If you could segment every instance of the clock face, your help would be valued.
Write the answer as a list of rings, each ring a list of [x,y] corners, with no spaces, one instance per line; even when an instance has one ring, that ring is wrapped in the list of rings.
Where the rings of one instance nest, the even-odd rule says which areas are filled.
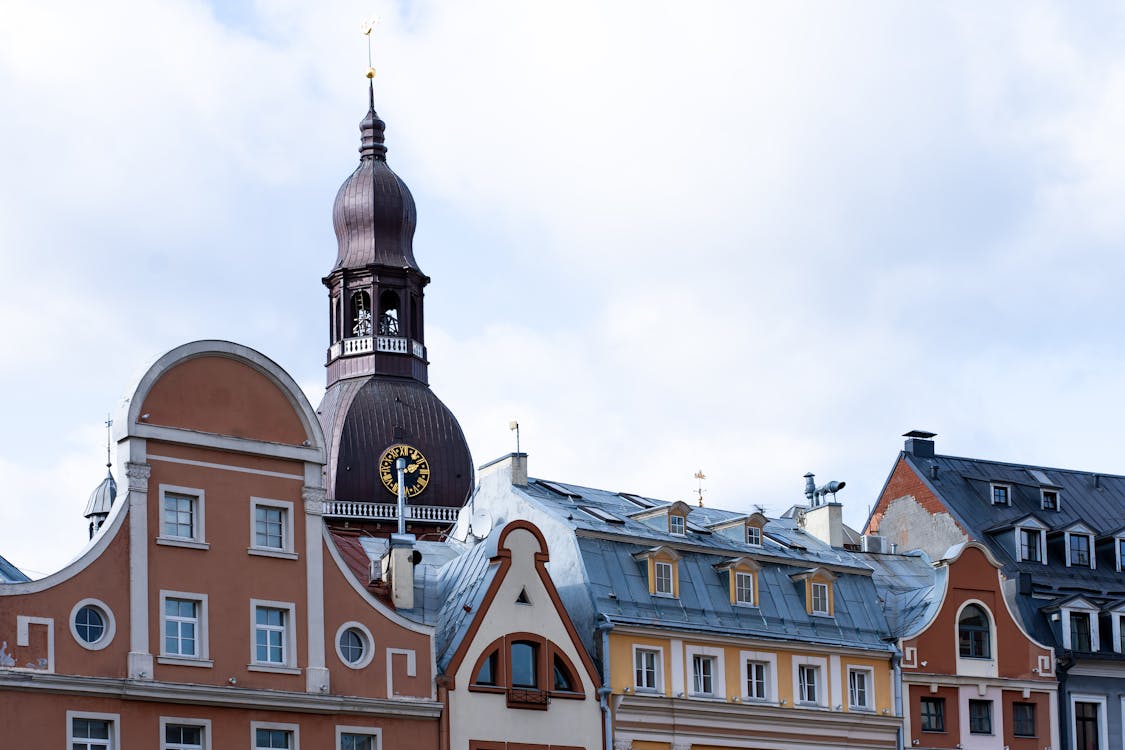
[[[398,496],[398,476],[396,464],[397,459],[401,457],[406,459],[404,479],[406,497],[412,498],[424,491],[430,481],[431,471],[428,461],[418,449],[405,444],[394,444],[387,448],[379,458],[378,473],[383,486],[392,494]]]

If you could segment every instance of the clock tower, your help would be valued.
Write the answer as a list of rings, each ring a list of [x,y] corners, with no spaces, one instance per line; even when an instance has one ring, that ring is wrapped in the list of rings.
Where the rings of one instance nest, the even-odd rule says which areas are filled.
[[[385,124],[375,111],[373,89],[369,89],[369,110],[360,124],[360,164],[340,187],[332,211],[338,248],[335,264],[323,280],[329,295],[329,344],[326,361],[328,390],[318,410],[328,444],[327,515],[383,522],[396,521],[397,476],[392,469],[398,456],[406,457],[407,524],[422,533],[449,525],[473,489],[473,465],[466,440],[454,415],[429,388],[424,326],[424,289],[430,281],[413,255],[413,238],[417,220],[416,207],[408,187],[386,163]]]

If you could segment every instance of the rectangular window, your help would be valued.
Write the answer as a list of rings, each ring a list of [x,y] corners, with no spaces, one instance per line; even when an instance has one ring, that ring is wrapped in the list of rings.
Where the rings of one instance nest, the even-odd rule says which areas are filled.
[[[1099,703],[1076,701],[1074,705],[1074,723],[1076,746],[1079,750],[1103,750],[1100,746],[1099,717]]]
[[[259,663],[283,665],[287,663],[286,653],[287,649],[286,637],[288,612],[283,609],[259,606],[255,612],[255,661]]]
[[[1012,707],[1013,711],[1013,735],[1021,737],[1032,737],[1036,736],[1036,731],[1035,712],[1036,706],[1032,703],[1015,702]]]
[[[1074,651],[1088,652],[1092,651],[1092,639],[1090,619],[1090,613],[1084,612],[1071,612],[1069,616],[1070,626],[1070,648]]]
[[[250,554],[295,559],[293,532],[293,502],[252,498],[250,521],[251,525]]]
[[[829,614],[829,588],[827,584],[815,582],[811,584],[812,604],[811,609],[814,614]]]
[[[746,694],[748,698],[753,699],[764,700],[768,699],[767,683],[768,677],[768,664],[764,662],[747,661],[747,685]]]
[[[661,652],[650,649],[635,649],[635,689],[639,691],[651,691],[660,692],[662,688],[660,675],[661,659]]]
[[[714,677],[715,657],[694,654],[692,658],[693,672],[693,694],[700,696],[712,696],[714,692]]]
[[[852,669],[848,671],[849,691],[849,708],[871,710],[873,707],[871,699],[871,672],[863,669]]]
[[[656,594],[664,596],[673,596],[674,591],[673,582],[673,567],[671,563],[657,561],[654,563],[655,579],[654,589]]]
[[[73,712],[68,712],[68,734],[67,747],[71,750],[114,750],[118,747],[117,732],[118,715],[102,714],[77,714]]]
[[[164,725],[162,750],[204,750],[204,728],[197,725],[188,725],[168,723]]]
[[[295,750],[293,742],[294,735],[292,730],[256,727],[254,731],[255,750]]]
[[[192,600],[167,597],[164,601],[164,646],[163,655],[197,658],[200,654],[198,639],[199,625],[199,602]]]
[[[818,702],[819,667],[802,665],[798,668],[799,696],[799,702],[813,704]]]
[[[995,505],[1008,505],[1010,496],[1010,488],[1005,485],[992,485],[992,503]]]
[[[1019,559],[1023,561],[1038,562],[1042,562],[1040,551],[1041,531],[1036,529],[1020,529],[1020,554]]]
[[[1042,510],[1059,511],[1059,496],[1057,491],[1049,490],[1042,490],[1041,501]]]
[[[669,525],[670,533],[674,535],[685,535],[685,517],[678,515],[669,515]]]
[[[920,704],[921,731],[926,732],[945,732],[944,710],[945,698],[923,697]]]
[[[992,702],[981,700],[969,700],[969,726],[971,734],[992,734]]]
[[[1120,572],[1125,570],[1125,537],[1119,537],[1116,539],[1117,553],[1117,570]]]
[[[748,573],[735,573],[735,597],[736,603],[740,604],[754,606],[754,578],[752,574]]]
[[[1070,565],[1077,566],[1090,567],[1090,536],[1082,534],[1069,534]]]
[[[204,529],[204,491],[199,489],[160,484],[159,489],[160,493],[159,506],[159,533],[157,539],[158,544],[199,548],[206,548]]]
[[[747,543],[752,546],[761,546],[762,540],[762,529],[756,526],[747,526],[746,529],[747,539]]]
[[[375,735],[350,732],[340,733],[339,750],[378,750],[377,739]]]
[[[286,525],[285,511],[279,508],[257,506],[255,510],[255,546],[266,548],[284,549]]]

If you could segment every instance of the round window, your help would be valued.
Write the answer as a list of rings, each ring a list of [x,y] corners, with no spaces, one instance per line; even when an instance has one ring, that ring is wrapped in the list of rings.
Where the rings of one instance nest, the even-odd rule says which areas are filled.
[[[115,632],[115,625],[113,616],[108,607],[101,601],[94,599],[84,599],[76,604],[71,612],[70,623],[71,634],[80,646],[90,650],[102,650],[113,640]]]
[[[336,643],[338,656],[346,666],[356,669],[366,666],[371,660],[373,656],[373,650],[371,634],[364,626],[356,622],[349,622],[340,627],[337,633]]]

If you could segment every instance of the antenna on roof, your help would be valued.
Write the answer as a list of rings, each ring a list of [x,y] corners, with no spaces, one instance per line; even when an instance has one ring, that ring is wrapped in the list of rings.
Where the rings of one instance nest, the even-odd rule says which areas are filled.
[[[764,507],[760,504],[754,504],[754,508],[756,512],[765,515]]]
[[[518,455],[520,452],[520,441],[519,424],[517,420],[511,420],[509,424],[509,430],[515,432],[516,442],[516,454]]]
[[[106,450],[107,460],[106,465],[107,469],[112,467],[111,460],[111,428],[113,424],[113,421],[108,413],[104,423],[106,427]]]
[[[708,490],[705,490],[702,485],[702,481],[707,478],[702,469],[699,469],[694,475],[697,481],[698,506],[703,508],[703,493]]]

